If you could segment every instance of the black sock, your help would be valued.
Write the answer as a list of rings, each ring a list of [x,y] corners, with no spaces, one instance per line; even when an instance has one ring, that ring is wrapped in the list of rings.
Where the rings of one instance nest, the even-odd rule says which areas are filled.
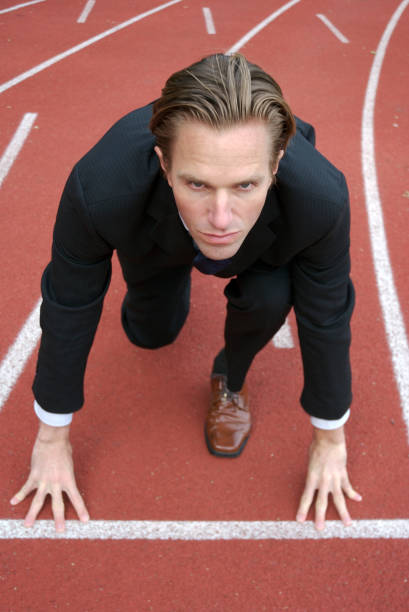
[[[225,353],[225,349],[223,348],[217,355],[215,359],[213,364],[212,375],[215,374],[219,374],[227,376],[227,365]]]
[[[217,355],[215,359],[213,364],[212,375],[223,375],[227,377],[227,387],[229,391],[234,392],[238,392],[242,389],[242,384],[238,385],[231,384],[231,381],[229,381],[228,372],[227,362],[224,347]]]

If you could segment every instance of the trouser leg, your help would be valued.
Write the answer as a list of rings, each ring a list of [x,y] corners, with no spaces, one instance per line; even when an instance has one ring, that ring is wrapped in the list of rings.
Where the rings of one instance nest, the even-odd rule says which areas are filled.
[[[227,298],[227,314],[225,328],[225,347],[223,352],[216,357],[214,372],[225,363],[228,388],[232,391],[238,391],[242,388],[246,375],[255,356],[272,338],[283,324],[292,304],[289,265],[273,269],[263,265],[256,265],[230,281],[224,290]]]
[[[154,349],[173,342],[182,328],[188,314],[190,297],[190,278],[191,266],[181,266],[176,268],[163,269],[152,273],[128,285],[128,290],[122,305],[121,319],[124,330],[130,341],[140,347]]]

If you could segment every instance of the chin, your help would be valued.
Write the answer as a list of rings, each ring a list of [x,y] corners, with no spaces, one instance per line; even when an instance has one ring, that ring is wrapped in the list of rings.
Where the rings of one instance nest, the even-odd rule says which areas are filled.
[[[210,259],[216,260],[220,260],[227,259],[232,257],[236,254],[239,249],[240,245],[234,244],[235,245],[216,246],[218,247],[211,246],[204,244],[198,244],[200,250],[204,255]]]

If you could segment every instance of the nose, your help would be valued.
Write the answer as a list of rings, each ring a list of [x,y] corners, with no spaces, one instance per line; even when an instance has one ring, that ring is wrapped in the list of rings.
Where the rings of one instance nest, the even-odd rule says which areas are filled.
[[[219,231],[224,231],[228,229],[231,223],[232,217],[232,212],[230,198],[227,190],[217,190],[213,195],[211,204],[208,213],[208,218],[209,222],[213,228]]]

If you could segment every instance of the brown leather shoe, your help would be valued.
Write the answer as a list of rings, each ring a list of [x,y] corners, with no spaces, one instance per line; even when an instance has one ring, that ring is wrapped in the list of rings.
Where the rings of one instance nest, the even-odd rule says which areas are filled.
[[[246,386],[239,392],[231,392],[227,388],[225,375],[212,375],[211,382],[211,403],[205,423],[205,437],[209,452],[217,456],[230,457],[237,457],[242,451],[248,439],[251,427],[251,417],[249,409]]]

